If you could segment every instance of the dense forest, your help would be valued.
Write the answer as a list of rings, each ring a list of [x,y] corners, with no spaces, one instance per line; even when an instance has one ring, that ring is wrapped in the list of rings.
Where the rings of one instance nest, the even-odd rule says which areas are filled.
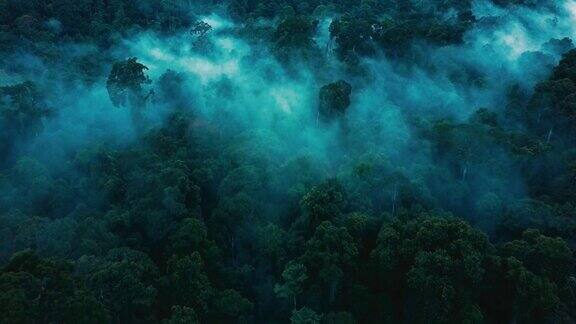
[[[576,323],[576,77],[576,0],[0,0],[0,323],[296,323],[300,324],[405,323]]]

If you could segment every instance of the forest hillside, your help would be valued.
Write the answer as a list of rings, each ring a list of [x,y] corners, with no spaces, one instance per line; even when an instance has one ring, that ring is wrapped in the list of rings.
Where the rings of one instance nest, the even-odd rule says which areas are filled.
[[[404,323],[576,323],[576,79],[576,0],[0,0],[0,323],[180,323],[284,323],[305,324]]]

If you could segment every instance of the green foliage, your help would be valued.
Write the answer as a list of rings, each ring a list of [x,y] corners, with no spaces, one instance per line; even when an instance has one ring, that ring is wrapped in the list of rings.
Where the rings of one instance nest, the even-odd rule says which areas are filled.
[[[207,23],[203,21],[193,22],[190,32],[190,33],[197,36],[202,37],[204,36],[212,30],[212,26],[211,26]]]
[[[310,309],[305,307],[302,308],[298,310],[294,310],[291,317],[290,318],[290,322],[294,324],[319,324],[322,318],[322,316],[317,314],[317,313]]]
[[[245,316],[249,314],[253,307],[253,304],[248,300],[240,295],[237,291],[230,289],[223,291],[218,294],[214,303],[214,311],[226,321],[241,320],[246,318]]]
[[[8,163],[8,157],[12,155],[19,144],[25,143],[29,138],[37,135],[42,129],[44,119],[48,118],[52,115],[52,111],[44,102],[44,96],[42,92],[35,83],[29,81],[12,86],[0,86],[0,166]]]
[[[163,320],[163,324],[193,324],[200,323],[195,312],[192,308],[177,306],[172,307],[172,314],[170,318]]]
[[[315,187],[308,193],[304,196],[301,203],[308,217],[311,228],[314,228],[322,222],[335,218],[341,215],[346,206],[346,201],[345,194],[341,185],[336,179],[331,179]]]
[[[428,320],[437,323],[457,321],[466,321],[469,314],[458,313],[467,309],[477,309],[474,293],[483,281],[485,270],[483,264],[490,247],[486,237],[462,221],[451,219],[434,218],[426,219],[419,218],[408,222],[393,222],[383,226],[379,235],[378,245],[372,253],[372,257],[379,270],[385,285],[391,292],[407,289],[407,294],[402,297],[414,302],[419,310],[415,315],[415,321],[422,322]]]
[[[156,267],[145,253],[124,248],[111,250],[103,260],[99,258],[83,256],[78,263],[82,276],[93,293],[101,298],[110,312],[112,317],[119,321],[147,320],[152,316],[150,308],[154,301],[158,290],[152,285],[157,272]]]
[[[125,61],[116,62],[113,66],[107,81],[107,89],[111,100],[114,105],[118,107],[131,106],[139,107],[145,99],[142,86],[151,82],[144,72],[149,69],[144,64],[138,63],[136,58],[130,58]]]
[[[0,307],[3,314],[2,321],[8,323],[53,322],[65,322],[100,323],[109,319],[107,310],[95,296],[82,287],[81,283],[73,276],[71,264],[55,260],[44,260],[35,255],[33,251],[26,250],[15,254],[0,272],[0,285],[2,292],[0,296]]]
[[[305,266],[299,263],[292,262],[287,265],[285,269],[282,273],[282,277],[284,282],[281,286],[280,284],[275,285],[274,290],[279,297],[288,299],[293,298],[294,308],[296,308],[297,304],[297,296],[304,291],[302,287],[305,280],[308,279],[306,272],[307,271]]]
[[[0,323],[492,323],[571,323],[576,317],[576,275],[573,243],[576,232],[576,147],[573,140],[576,115],[576,52],[570,39],[543,40],[542,52],[523,53],[513,70],[520,75],[496,81],[488,46],[480,68],[458,51],[473,25],[491,23],[489,19],[475,20],[471,1],[281,0],[196,1],[72,0],[0,1],[0,77]],[[502,107],[462,107],[462,116],[451,116],[448,112],[422,113],[406,98],[362,98],[365,90],[384,96],[396,91],[419,97],[406,81],[429,76],[436,90],[468,90],[465,96],[482,97],[494,86],[509,89],[501,96],[481,101],[502,103]],[[152,61],[149,68],[135,58],[116,61],[133,34],[170,39],[174,53],[190,51],[197,56],[174,59],[165,73]],[[295,93],[297,102],[318,107],[292,111],[284,117],[269,112],[268,102],[249,102],[242,96],[276,99],[266,84],[295,81],[304,81],[298,89],[319,87],[309,93]],[[124,117],[122,109],[111,114],[102,100],[88,107],[75,91],[97,96],[106,91],[113,106],[130,108],[134,133],[101,141],[97,131],[114,131],[102,122]],[[262,89],[243,91],[252,74],[262,75]],[[498,1],[497,6],[542,6],[538,1]],[[248,65],[248,77],[213,77],[229,69],[241,71]],[[249,52],[238,57],[229,40],[241,39]],[[83,128],[81,139],[62,131],[63,127]],[[371,65],[374,60],[386,62],[384,76]],[[215,18],[230,15],[235,21],[222,27]],[[259,129],[260,117],[271,120],[271,129]],[[218,98],[217,105],[204,99],[203,90]],[[555,68],[554,55],[564,55]],[[110,114],[109,119],[97,119],[98,114]],[[291,134],[304,133],[292,143]],[[75,117],[88,121],[77,126]],[[117,134],[132,132],[128,126]]]
[[[307,18],[302,16],[294,16],[286,19],[279,24],[274,33],[273,37],[274,49],[281,59],[288,59],[295,53],[299,53],[307,55],[313,54],[317,46],[313,39],[318,23],[317,21],[311,21]]]
[[[574,268],[575,262],[572,251],[568,246],[565,241],[559,238],[552,238],[541,235],[537,230],[528,230],[523,235],[522,240],[517,240],[503,244],[501,248],[503,254],[509,257],[513,257],[521,261],[525,267],[537,275],[544,277],[548,279],[559,287],[564,287],[567,283],[568,279]]]
[[[350,96],[352,93],[352,88],[350,84],[342,80],[337,82],[329,84],[321,88],[320,91],[319,98],[320,102],[318,114],[324,120],[329,120],[344,116],[351,103]]]
[[[174,305],[179,305],[191,307],[201,313],[205,313],[208,308],[208,303],[213,296],[214,292],[209,281],[204,268],[204,263],[199,253],[195,252],[189,256],[181,257],[173,257],[168,261],[167,268],[167,276],[162,279],[163,288],[170,301]]]

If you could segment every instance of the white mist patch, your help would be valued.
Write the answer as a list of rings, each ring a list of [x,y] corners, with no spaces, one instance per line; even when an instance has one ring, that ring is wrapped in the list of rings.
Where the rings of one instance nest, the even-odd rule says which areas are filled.
[[[571,36],[572,36],[576,35],[576,1],[572,0],[568,0],[564,3],[564,7],[568,15],[569,24],[571,27]]]
[[[168,69],[192,74],[198,77],[204,85],[224,77],[233,77],[240,72],[240,61],[251,53],[250,47],[238,39],[227,36],[210,36],[207,40],[211,47],[204,52],[200,49],[195,48],[194,44],[198,39],[186,33],[172,37],[162,38],[155,34],[143,33],[131,40],[125,41],[124,45],[131,56],[136,57],[149,68],[149,73],[152,78],[157,78]],[[220,26],[227,26],[229,25],[218,19]]]
[[[144,33],[124,42],[123,54],[135,57],[149,68],[148,74],[153,81],[157,81],[165,71],[171,70],[184,75],[183,90],[192,101],[188,106],[201,118],[224,131],[228,128],[235,129],[229,136],[241,136],[260,150],[268,151],[278,159],[286,159],[304,155],[311,155],[317,160],[328,160],[336,142],[336,130],[319,127],[316,121],[317,100],[319,88],[314,75],[305,65],[295,75],[286,72],[283,67],[266,48],[248,44],[226,30],[233,25],[217,16],[202,17],[203,21],[212,25],[213,29],[198,47],[197,38],[185,32],[172,37],[164,37],[150,33]]]
[[[179,72],[183,72],[199,80],[201,88],[195,85],[189,90],[202,98],[199,102],[204,102],[204,107],[200,109],[205,111],[217,106],[227,106],[227,99],[220,96],[212,95],[214,83],[224,79],[232,85],[235,100],[229,103],[236,115],[240,111],[251,116],[251,120],[264,118],[273,111],[292,114],[295,110],[300,110],[304,101],[302,94],[307,91],[298,86],[300,82],[288,79],[283,76],[276,81],[268,80],[271,76],[265,76],[266,71],[281,71],[280,65],[271,58],[262,58],[258,65],[243,64],[243,60],[254,53],[248,44],[238,39],[225,34],[210,35],[209,39],[211,51],[204,53],[199,52],[191,45],[195,39],[189,35],[184,34],[169,38],[161,38],[156,35],[146,33],[140,35],[133,40],[125,42],[129,52],[150,68],[149,73],[153,79],[157,79],[164,72],[169,69]],[[201,19],[217,29],[231,28],[231,23],[213,15]]]
[[[156,47],[158,48],[152,48],[149,53],[155,60],[162,61],[173,61],[177,59],[172,55],[164,51],[160,48]]]
[[[534,45],[528,37],[525,31],[521,25],[517,24],[514,24],[506,30],[499,31],[494,34],[499,44],[504,46],[510,60],[514,60],[516,59],[525,52],[532,50],[538,49],[540,47],[538,45]]]
[[[279,87],[270,89],[270,94],[274,99],[276,101],[276,105],[283,111],[287,113],[292,113],[294,108],[299,105],[302,101],[301,97],[294,89],[290,88]]]
[[[128,145],[135,140],[137,132],[129,109],[121,109],[113,106],[109,99],[106,88],[102,85],[87,87],[78,85],[73,88],[66,88],[60,89],[61,95],[56,104],[59,111],[54,116],[45,120],[44,129],[31,144],[29,150],[31,154],[56,170],[67,167],[60,162],[65,160],[70,152],[89,147],[95,143],[106,145],[110,144],[116,147]]]
[[[191,58],[189,59],[178,59],[178,65],[184,68],[186,72],[193,74],[199,77],[203,84],[207,84],[208,82],[217,80],[223,77],[232,77],[239,73],[238,60],[230,60],[222,62],[216,62],[201,58]]]
[[[406,112],[434,118],[449,117],[464,121],[479,108],[500,109],[508,87],[513,82],[527,82],[516,63],[526,52],[539,50],[550,38],[563,36],[573,28],[553,21],[548,11],[536,12],[524,7],[516,7],[506,11],[485,1],[475,1],[474,12],[481,17],[503,16],[485,24],[480,23],[466,34],[465,44],[440,48],[429,46],[422,48],[434,69],[402,68],[386,58],[365,59],[363,63],[369,70],[372,81],[356,80],[341,69],[339,63],[328,61],[322,81],[306,66],[299,67],[297,75],[287,72],[265,48],[250,44],[240,39],[231,31],[232,23],[213,14],[201,19],[214,28],[207,36],[205,46],[196,46],[198,39],[186,32],[172,37],[144,33],[125,43],[128,52],[150,68],[149,74],[154,81],[169,69],[186,75],[185,92],[195,101],[190,107],[205,119],[220,125],[226,123],[247,130],[255,142],[268,143],[260,137],[273,137],[287,148],[287,152],[312,152],[329,157],[337,139],[339,130],[333,127],[320,127],[317,123],[318,92],[321,86],[343,78],[352,83],[359,81],[358,88],[353,90],[353,99],[347,115],[354,121],[354,131],[359,132],[373,128],[373,139],[382,150],[400,156],[413,142],[410,128],[404,118]],[[319,25],[315,40],[322,49],[331,45],[329,27],[333,18],[324,18]],[[576,5],[570,8],[576,12]]]
[[[214,31],[216,31],[224,29],[228,29],[234,27],[233,23],[227,20],[226,20],[215,14],[210,14],[212,15],[200,17],[200,20],[210,25]]]
[[[63,100],[59,118],[54,120],[55,124],[64,123],[68,127],[57,127],[58,131],[66,131],[59,135],[60,139],[67,137],[69,141],[79,141],[81,140],[92,141],[96,138],[102,138],[107,137],[119,139],[130,139],[134,134],[134,127],[129,109],[120,109],[113,106],[108,98],[108,91],[102,86],[88,88],[80,88],[70,92],[74,94],[81,93],[81,95],[68,98],[60,98]],[[51,125],[47,124],[47,130],[51,130]]]
[[[561,1],[559,6],[555,6],[555,10],[544,8],[534,9],[529,7],[517,5],[505,9],[496,6],[490,1],[481,0],[473,2],[473,14],[481,20],[480,24],[467,33],[468,39],[477,44],[490,47],[497,51],[510,62],[517,60],[521,55],[527,52],[540,50],[543,44],[554,38],[561,39],[565,37],[574,37],[576,29],[576,0]],[[487,23],[481,22],[486,18],[491,18],[493,22]]]
[[[239,46],[237,41],[231,38],[227,37],[222,37],[224,38],[219,38],[215,40],[215,44],[216,44],[222,49],[230,52],[233,51],[238,50]]]
[[[318,26],[318,30],[314,39],[318,46],[322,49],[330,50],[331,42],[330,30],[330,26],[335,18],[329,17],[321,20]]]
[[[479,19],[486,17],[497,16],[501,15],[505,13],[505,9],[496,6],[492,1],[480,0],[474,0],[472,3],[472,11],[475,17]]]

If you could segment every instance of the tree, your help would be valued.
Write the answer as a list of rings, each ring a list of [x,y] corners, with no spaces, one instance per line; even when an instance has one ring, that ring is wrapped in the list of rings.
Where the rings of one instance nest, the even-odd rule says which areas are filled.
[[[277,225],[271,223],[264,226],[257,226],[255,230],[256,234],[255,241],[255,246],[259,252],[265,259],[274,268],[286,258],[286,250],[285,246],[286,240],[286,232]]]
[[[188,218],[183,220],[176,232],[170,237],[170,251],[174,254],[183,255],[191,252],[192,251],[203,251],[207,246],[207,230],[204,224],[196,218]]]
[[[171,304],[191,307],[201,314],[206,314],[210,302],[214,295],[214,291],[204,269],[204,263],[201,256],[198,252],[193,252],[191,255],[182,257],[173,256],[168,262],[167,267],[167,275],[162,278],[162,285],[164,290],[163,295],[167,297]]]
[[[295,310],[297,306],[297,296],[303,292],[303,284],[308,278],[306,271],[306,267],[302,264],[297,262],[289,262],[285,269],[282,273],[282,277],[284,282],[283,284],[275,284],[274,291],[279,297],[293,300],[293,306]]]
[[[146,254],[126,248],[112,249],[104,259],[86,256],[81,257],[77,266],[80,273],[92,291],[106,307],[115,321],[126,321],[149,320],[152,316],[151,307],[157,295],[157,291],[152,282],[158,276],[156,267]]]
[[[36,134],[39,132],[43,118],[50,116],[51,111],[44,102],[44,94],[34,82],[28,81],[16,85],[0,87],[0,120],[3,128],[10,127],[17,135]]]
[[[222,322],[237,321],[245,317],[253,308],[253,304],[249,300],[245,298],[237,291],[232,289],[227,289],[216,294],[213,311],[216,317],[222,320]]]
[[[26,250],[14,254],[10,260],[0,272],[0,310],[2,314],[2,322],[11,323],[29,323],[33,322],[46,323],[56,322],[61,323],[101,323],[109,320],[107,311],[102,304],[95,296],[85,289],[82,285],[72,274],[72,264],[57,260],[40,259],[33,250]]]
[[[35,83],[28,81],[17,85],[0,87],[0,167],[4,164],[8,162],[15,152],[13,151],[19,143],[39,134],[42,129],[44,119],[52,115],[52,111],[44,102],[44,94]]]
[[[37,278],[27,273],[2,273],[0,276],[0,311],[2,311],[3,319],[6,323],[32,323],[36,318],[40,316],[37,303],[34,298],[40,293],[40,284]]]
[[[568,280],[574,269],[575,261],[571,250],[563,239],[559,238],[553,238],[542,235],[538,230],[526,230],[521,240],[504,243],[500,249],[502,254],[507,257],[513,257],[521,261],[526,268],[535,274],[546,278],[561,288],[566,286]]]
[[[200,322],[194,309],[188,307],[176,306],[172,306],[172,312],[171,317],[162,321],[163,324],[199,324]]]
[[[335,313],[330,313],[325,316],[325,322],[328,324],[354,324],[358,323],[352,314],[351,314],[347,312],[339,312]]]
[[[296,310],[293,311],[290,320],[292,324],[319,324],[322,318],[323,317],[312,310],[306,307],[303,307],[302,309]]]
[[[374,54],[375,50],[374,38],[376,29],[376,21],[372,19],[365,19],[362,17],[345,16],[333,21],[329,27],[330,35],[335,41],[337,45],[336,53],[341,60],[346,62],[355,63],[359,56]]]
[[[140,109],[147,98],[147,96],[144,92],[143,85],[151,83],[151,82],[145,72],[149,68],[138,62],[136,58],[130,58],[124,61],[119,61],[114,63],[111,71],[108,77],[107,84],[107,88],[109,96],[113,104],[117,107],[132,107]]]
[[[419,322],[423,322],[428,321],[432,323],[448,323],[452,321],[452,316],[456,316],[469,323],[483,323],[483,315],[478,306],[473,304],[465,305],[462,310],[458,310],[461,314],[453,314],[459,308],[455,305],[457,302],[457,288],[453,285],[457,282],[451,276],[455,265],[448,254],[442,250],[434,252],[422,252],[417,254],[414,265],[408,274],[407,282],[409,288],[414,292],[413,295],[418,306],[418,313],[416,317]],[[471,317],[463,311],[469,309],[475,309],[475,314]],[[479,262],[474,263],[470,266],[477,266]]]
[[[306,242],[305,254],[300,258],[309,271],[313,280],[318,280],[326,289],[327,301],[330,303],[334,302],[341,284],[345,278],[345,274],[351,274],[356,267],[356,259],[358,256],[358,247],[350,235],[345,227],[340,227],[334,226],[330,221],[323,221],[316,229],[311,239]]]
[[[404,299],[401,303],[411,301],[418,311],[414,313],[414,318],[406,319],[420,322],[429,320],[436,323],[472,320],[476,321],[482,319],[482,314],[478,309],[478,288],[483,281],[486,270],[483,265],[490,248],[487,238],[480,232],[472,228],[462,220],[448,218],[430,217],[411,220],[405,222],[395,221],[383,225],[379,235],[377,248],[372,252],[372,258],[380,272],[379,275],[385,288],[391,295],[393,300]]]
[[[559,63],[554,69],[552,75],[546,80],[536,85],[534,93],[528,105],[529,110],[527,116],[530,126],[542,135],[547,137],[548,143],[555,132],[561,134],[565,132],[571,135],[573,130],[572,124],[576,117],[576,98],[574,94],[576,91],[576,50],[571,50],[564,55]]]
[[[323,86],[320,90],[319,98],[318,119],[325,121],[329,121],[344,116],[351,103],[350,96],[352,92],[352,88],[350,84],[342,80]]]
[[[496,274],[489,274],[490,277],[496,277],[499,282],[490,282],[488,287],[496,287],[499,293],[503,287],[510,290],[497,297],[494,302],[498,302],[502,296],[506,296],[508,300],[503,300],[503,304],[506,306],[510,319],[514,321],[530,322],[537,323],[553,317],[553,314],[559,310],[559,298],[556,291],[556,287],[547,279],[538,276],[526,269],[519,260],[512,258],[506,258],[498,262],[499,267],[497,267],[493,270],[489,268],[489,272],[496,271]],[[490,294],[494,294],[493,290]]]
[[[559,55],[560,56],[565,54],[574,48],[573,40],[568,37],[565,37],[561,39],[552,38],[547,42],[542,45],[543,50],[547,51],[553,54]]]
[[[192,24],[192,27],[190,31],[191,35],[196,37],[192,44],[195,50],[201,53],[205,53],[211,50],[211,43],[209,42],[208,33],[212,30],[212,26],[202,21],[199,21]]]
[[[192,24],[190,31],[191,34],[200,37],[204,37],[212,30],[212,26],[209,24],[203,21],[197,21]]]
[[[319,21],[311,21],[307,18],[303,16],[292,16],[282,21],[278,26],[273,34],[274,50],[281,58],[285,59],[289,58],[292,54],[297,53],[308,55],[316,48],[316,44],[313,38]]]
[[[310,229],[313,229],[323,221],[331,220],[338,217],[343,213],[346,206],[346,198],[344,190],[342,186],[337,179],[330,179],[312,188],[303,198],[301,204],[308,218],[308,225]]]

